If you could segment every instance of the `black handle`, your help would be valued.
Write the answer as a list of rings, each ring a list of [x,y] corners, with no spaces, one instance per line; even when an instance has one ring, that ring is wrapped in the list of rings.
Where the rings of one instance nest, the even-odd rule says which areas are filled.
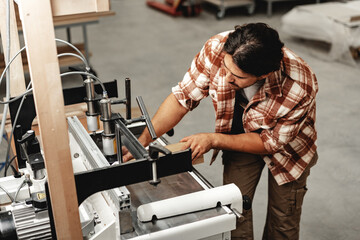
[[[159,152],[160,152],[166,155],[171,155],[171,151],[167,149],[159,144],[153,142],[149,144],[149,155],[151,159],[158,159],[158,156]]]
[[[28,130],[22,137],[22,138],[17,140],[17,142],[21,144],[27,142],[29,142],[35,139],[35,132],[32,130]]]
[[[246,195],[244,195],[243,198],[243,208],[244,210],[248,210],[251,209],[252,205],[252,203],[250,197]]]

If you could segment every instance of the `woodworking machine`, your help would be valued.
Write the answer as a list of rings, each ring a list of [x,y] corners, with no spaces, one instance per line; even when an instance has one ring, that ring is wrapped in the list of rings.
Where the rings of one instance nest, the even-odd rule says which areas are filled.
[[[167,141],[164,137],[157,137],[153,128],[144,103],[141,97],[136,98],[142,114],[141,117],[131,118],[131,108],[130,79],[125,80],[126,98],[114,101],[111,97],[117,97],[117,93],[96,94],[97,87],[91,78],[87,77],[84,82],[82,101],[87,102],[86,122],[85,127],[76,116],[68,117],[70,146],[82,229],[84,239],[230,239],[230,231],[236,228],[236,219],[240,217],[244,209],[250,208],[251,203],[234,184],[213,188],[192,166],[191,149],[173,152],[166,149]],[[16,147],[19,158],[23,160],[18,171],[12,176],[0,178],[0,239],[56,239],[56,233],[49,194],[46,171],[40,145],[30,124],[35,116],[35,112],[22,116],[29,119],[19,119],[16,136]],[[147,126],[154,141],[145,149],[140,143],[137,138]],[[112,104],[126,104],[126,118],[112,111]],[[133,161],[122,163],[122,150],[123,145],[135,156]],[[74,103],[65,99],[65,103]]]

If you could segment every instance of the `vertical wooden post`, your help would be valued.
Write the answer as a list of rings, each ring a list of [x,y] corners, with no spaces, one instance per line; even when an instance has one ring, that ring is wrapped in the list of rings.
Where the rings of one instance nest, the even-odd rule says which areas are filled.
[[[47,170],[49,187],[56,230],[58,239],[82,239],[81,227],[80,223],[77,198],[72,164],[69,146],[69,140],[65,115],[62,88],[58,61],[50,0],[22,0],[19,8],[27,51],[28,62],[30,74],[32,81],[34,97],[39,124],[41,141],[45,159],[45,165]]]
[[[21,54],[12,63],[10,69],[10,74],[11,84],[10,93],[13,97],[18,95],[24,92],[26,88],[25,83],[23,67],[22,63]],[[10,0],[10,40],[11,38],[10,60],[20,49],[20,47],[18,31],[14,7],[14,2]],[[7,37],[6,10],[7,0],[0,0],[0,21],[1,35],[2,43],[4,51],[5,59],[7,59],[7,53],[6,49],[7,43]]]

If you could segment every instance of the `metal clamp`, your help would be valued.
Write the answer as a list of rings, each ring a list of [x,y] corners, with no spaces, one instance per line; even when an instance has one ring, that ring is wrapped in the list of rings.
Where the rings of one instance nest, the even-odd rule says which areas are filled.
[[[164,147],[158,144],[153,142],[154,143],[150,143],[149,148],[149,157],[148,159],[151,163],[152,161],[152,177],[153,177],[151,181],[149,181],[149,183],[155,186],[161,182],[161,181],[157,176],[157,166],[156,161],[158,160],[159,156],[159,152],[160,152],[166,155],[170,155],[172,154],[171,151],[170,151]]]

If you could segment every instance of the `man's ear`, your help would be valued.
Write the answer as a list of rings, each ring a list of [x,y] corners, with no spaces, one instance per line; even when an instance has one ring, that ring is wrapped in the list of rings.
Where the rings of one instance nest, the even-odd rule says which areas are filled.
[[[261,79],[265,79],[266,78],[274,72],[269,72],[271,73],[261,75],[260,78]]]

